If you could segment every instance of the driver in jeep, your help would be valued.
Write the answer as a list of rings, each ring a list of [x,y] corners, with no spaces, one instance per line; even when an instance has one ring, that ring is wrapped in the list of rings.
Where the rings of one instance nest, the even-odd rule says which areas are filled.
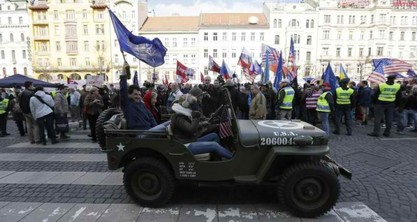
[[[214,132],[203,135],[209,123],[199,110],[199,99],[203,94],[200,88],[195,87],[187,94],[181,96],[179,100],[174,102],[172,109],[174,113],[171,117],[171,129],[176,140],[181,142],[186,145],[192,154],[215,153],[226,159],[230,159],[234,156],[230,151],[219,144],[220,140],[218,135]]]

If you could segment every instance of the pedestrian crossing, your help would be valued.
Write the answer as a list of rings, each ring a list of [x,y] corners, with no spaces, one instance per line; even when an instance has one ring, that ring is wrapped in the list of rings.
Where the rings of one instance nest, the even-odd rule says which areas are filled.
[[[173,200],[167,207],[154,209],[142,207],[133,203],[124,191],[123,184],[123,173],[119,171],[110,171],[102,168],[106,163],[106,155],[99,152],[99,145],[88,141],[87,131],[79,131],[68,134],[72,137],[67,141],[52,145],[43,146],[17,140],[15,144],[7,146],[7,150],[22,150],[26,153],[0,153],[0,166],[10,166],[0,168],[0,208],[0,222],[23,221],[148,221],[307,221],[386,221],[361,202],[341,202],[329,213],[317,219],[309,219],[295,218],[283,210],[275,202],[267,201],[263,204],[262,198],[258,197],[257,201],[251,202],[226,201],[220,192],[213,202],[199,201],[199,192],[184,192]],[[71,153],[72,149],[79,151],[83,149],[87,151],[96,148],[98,153]],[[190,202],[180,200],[188,194],[194,196]],[[49,153],[38,153],[36,149],[49,149]],[[59,152],[65,149],[65,153]]]

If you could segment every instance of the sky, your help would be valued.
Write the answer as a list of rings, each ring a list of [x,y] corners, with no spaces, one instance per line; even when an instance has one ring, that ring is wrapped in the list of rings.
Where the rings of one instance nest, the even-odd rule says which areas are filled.
[[[148,9],[150,10],[154,9],[156,17],[157,16],[182,15],[183,16],[195,16],[202,12],[206,13],[213,12],[262,12],[262,5],[265,0],[239,0],[235,1],[219,0],[148,0]]]

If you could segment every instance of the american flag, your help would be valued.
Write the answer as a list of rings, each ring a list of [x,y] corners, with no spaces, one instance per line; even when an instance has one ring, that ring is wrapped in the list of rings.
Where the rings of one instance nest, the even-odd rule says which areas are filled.
[[[278,53],[276,49],[265,44],[262,44],[262,63],[265,63],[266,61],[267,55],[268,53],[268,57],[269,65],[276,64],[278,63],[278,59],[279,57]]]
[[[292,79],[296,78],[297,74],[295,59],[295,55],[294,44],[293,38],[291,36],[290,48],[289,52],[289,56],[287,66],[288,67],[290,72],[291,78]],[[290,63],[291,61],[291,65]],[[290,68],[289,66],[290,64]]]
[[[412,69],[412,65],[404,61],[397,59],[390,59],[392,60],[388,60],[388,64],[387,64],[383,67],[384,69],[384,73],[387,74],[394,74],[400,72],[406,72],[410,69]]]
[[[410,69],[410,71],[409,69],[407,73],[408,77],[413,78],[417,78],[417,73],[416,75],[415,71]]]
[[[369,74],[368,80],[369,82],[380,83],[384,83],[386,80],[384,76],[384,66],[389,62],[386,60],[381,60],[379,63],[370,75]]]
[[[231,122],[228,111],[227,107],[225,106],[222,111],[220,124],[219,129],[219,135],[221,139],[222,139],[233,136],[233,132],[231,126]]]

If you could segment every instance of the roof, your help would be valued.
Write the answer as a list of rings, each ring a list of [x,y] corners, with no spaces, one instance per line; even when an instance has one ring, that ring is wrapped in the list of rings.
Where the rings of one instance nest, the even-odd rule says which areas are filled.
[[[140,30],[141,32],[164,31],[198,31],[199,20],[199,16],[165,16],[163,17],[148,17],[147,19]]]
[[[268,21],[263,13],[202,13],[200,20],[200,26],[208,27],[213,26],[217,27],[221,26],[236,27],[268,27]]]

